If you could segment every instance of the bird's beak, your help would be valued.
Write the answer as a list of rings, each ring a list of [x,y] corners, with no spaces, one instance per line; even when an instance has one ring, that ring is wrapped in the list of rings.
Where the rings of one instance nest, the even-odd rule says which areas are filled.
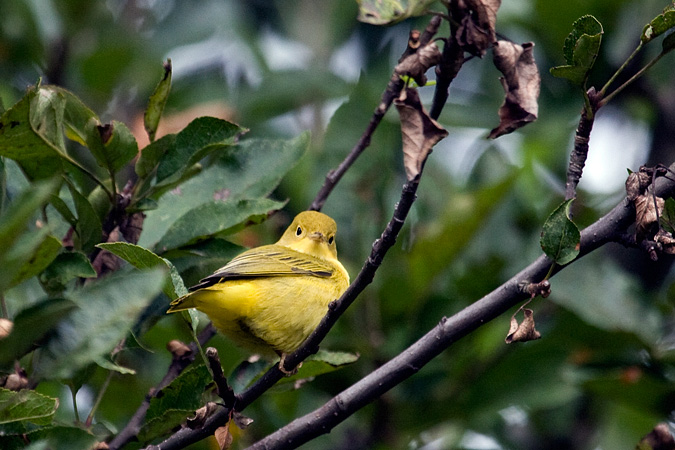
[[[317,232],[310,233],[306,236],[310,239],[318,243],[325,241],[325,237],[323,234],[323,233],[317,231]]]

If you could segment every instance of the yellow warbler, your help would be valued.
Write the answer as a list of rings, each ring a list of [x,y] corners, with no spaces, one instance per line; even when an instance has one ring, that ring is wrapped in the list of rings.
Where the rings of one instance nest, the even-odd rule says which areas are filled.
[[[349,275],[337,258],[335,236],[337,227],[335,221],[327,215],[313,211],[299,213],[277,243],[254,248],[244,252],[191,288],[192,292],[171,302],[168,313],[195,308],[207,314],[217,329],[240,345],[265,357],[282,356],[295,350],[317,326],[327,311],[328,304],[341,296],[349,284]]]

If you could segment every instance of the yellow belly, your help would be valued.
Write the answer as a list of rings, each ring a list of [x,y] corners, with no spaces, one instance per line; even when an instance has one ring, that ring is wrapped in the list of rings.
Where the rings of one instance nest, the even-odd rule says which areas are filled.
[[[191,302],[198,309],[207,314],[217,328],[236,343],[254,352],[269,358],[276,354],[289,353],[296,349],[317,326],[327,311],[328,303],[340,297],[349,283],[342,277],[322,278],[304,275],[298,276],[266,277],[245,280],[230,280],[195,292],[189,295]]]

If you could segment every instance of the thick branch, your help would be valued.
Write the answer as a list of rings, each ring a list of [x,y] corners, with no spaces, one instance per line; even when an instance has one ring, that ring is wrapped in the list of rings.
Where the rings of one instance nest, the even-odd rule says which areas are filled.
[[[338,395],[317,410],[295,420],[288,425],[253,445],[249,449],[278,449],[295,448],[310,440],[328,432],[352,414],[417,372],[427,363],[455,342],[506,311],[530,295],[521,289],[523,282],[537,282],[545,276],[552,262],[543,255],[526,268],[491,293],[449,318],[442,318],[438,325],[396,357]],[[625,199],[610,212],[582,232],[580,257],[597,249],[608,242],[616,241],[635,220],[635,211],[631,203]],[[661,178],[657,188],[658,196],[669,196],[675,194],[675,182]],[[558,267],[556,272],[564,268]]]

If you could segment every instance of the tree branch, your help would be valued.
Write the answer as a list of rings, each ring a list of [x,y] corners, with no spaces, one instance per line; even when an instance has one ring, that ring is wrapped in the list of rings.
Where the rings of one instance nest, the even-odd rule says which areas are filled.
[[[323,185],[308,209],[312,210],[320,211],[331,192],[342,177],[366,148],[370,145],[372,136],[382,119],[394,100],[398,97],[405,84],[395,69],[387,86],[381,97],[380,103],[375,110],[366,129],[358,141],[340,165],[328,173]],[[435,15],[430,21],[424,32],[419,39],[419,45],[415,48],[422,48],[430,42],[440,26],[441,18]],[[407,48],[402,57],[408,56],[413,53],[411,49]]]
[[[265,450],[295,448],[329,431],[355,412],[419,371],[422,367],[458,340],[506,311],[531,295],[522,290],[523,282],[537,282],[545,276],[552,262],[543,255],[526,268],[486,296],[448,318],[443,317],[437,326],[397,356],[336,396],[320,408],[296,420],[248,448]],[[620,204],[581,233],[581,245],[579,257],[575,261],[609,242],[619,240],[635,219],[635,209],[625,198]],[[675,182],[661,177],[656,190],[659,196],[665,197],[675,195]],[[557,267],[555,272],[565,268]]]
[[[135,439],[142,426],[152,398],[156,396],[163,388],[167,386],[187,367],[194,361],[195,356],[199,353],[196,342],[191,342],[189,345],[190,352],[182,355],[175,353],[172,361],[164,377],[157,386],[151,389],[146,395],[144,400],[127,424],[115,437],[108,445],[109,450],[117,450]],[[200,345],[204,345],[216,332],[212,324],[209,323],[199,334],[199,339]]]

